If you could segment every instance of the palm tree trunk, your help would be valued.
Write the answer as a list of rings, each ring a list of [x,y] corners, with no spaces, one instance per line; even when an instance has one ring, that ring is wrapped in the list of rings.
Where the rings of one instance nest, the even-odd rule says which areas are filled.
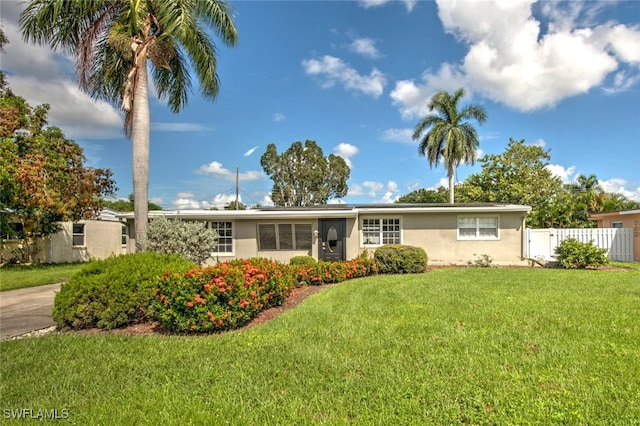
[[[450,204],[454,204],[454,174],[452,173],[450,173],[448,177],[449,179],[449,202]]]
[[[148,211],[149,165],[149,145],[150,123],[148,96],[147,55],[145,46],[143,51],[137,55],[137,72],[133,108],[132,128],[133,170],[134,208],[135,230],[135,252],[144,251],[147,237]]]

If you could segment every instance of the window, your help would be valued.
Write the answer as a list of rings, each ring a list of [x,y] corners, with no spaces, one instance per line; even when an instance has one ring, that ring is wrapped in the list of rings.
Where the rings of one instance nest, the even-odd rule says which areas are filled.
[[[623,222],[612,222],[611,225],[612,228],[623,228]]]
[[[127,227],[126,225],[122,225],[121,230],[121,245],[126,245],[127,243]]]
[[[399,218],[383,218],[381,219],[363,219],[362,223],[363,243],[365,245],[400,244],[401,243],[400,220]]]
[[[312,224],[295,224],[295,247],[299,250],[307,250],[311,249],[312,245]]]
[[[312,243],[312,228],[311,224],[258,224],[258,238],[259,250],[307,250],[311,249]]]
[[[216,247],[213,251],[215,253],[233,253],[233,223],[230,221],[218,221],[216,222],[207,222],[207,227],[216,231],[218,236]]]
[[[484,217],[458,217],[458,239],[498,239],[498,217]]]
[[[18,222],[11,222],[6,224],[2,230],[2,234],[1,236],[2,240],[20,240],[23,236],[23,232],[24,228],[22,223]]]
[[[72,246],[85,246],[85,224],[77,223],[73,223],[72,228]]]

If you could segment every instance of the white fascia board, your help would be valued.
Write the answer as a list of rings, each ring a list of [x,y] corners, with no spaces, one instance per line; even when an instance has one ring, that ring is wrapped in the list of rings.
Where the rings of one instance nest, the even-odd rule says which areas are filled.
[[[173,219],[200,220],[219,220],[266,219],[298,219],[321,218],[353,218],[357,217],[357,212],[353,210],[296,210],[290,211],[278,210],[274,211],[254,210],[175,210],[171,211],[153,211],[149,212],[149,219],[164,217]],[[119,217],[130,219],[134,218],[133,212],[121,214]]]
[[[531,206],[513,205],[493,205],[491,206],[469,206],[465,207],[455,206],[427,207],[408,207],[388,208],[370,207],[372,208],[361,207],[357,209],[360,214],[382,214],[386,215],[404,213],[489,213],[512,212],[520,212],[527,213],[531,211]]]

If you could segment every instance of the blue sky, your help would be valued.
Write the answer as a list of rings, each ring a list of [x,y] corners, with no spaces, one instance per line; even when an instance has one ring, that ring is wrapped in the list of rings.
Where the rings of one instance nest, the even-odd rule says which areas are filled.
[[[235,170],[240,169],[240,199],[246,204],[268,204],[272,181],[263,173],[259,159],[269,143],[275,143],[280,153],[296,141],[315,140],[327,154],[341,154],[351,166],[348,195],[341,201],[351,203],[385,203],[416,189],[446,185],[446,170],[441,166],[431,169],[426,159],[419,156],[410,132],[427,112],[426,104],[435,91],[465,87],[468,95],[461,104],[480,103],[488,112],[488,122],[478,127],[481,153],[501,154],[511,138],[550,149],[552,171],[568,183],[581,174],[596,174],[604,189],[640,201],[640,1],[541,2],[525,1],[368,1],[232,1],[239,38],[238,46],[230,49],[217,42],[221,92],[214,102],[202,100],[195,89],[185,110],[176,116],[151,93],[151,136],[150,199],[167,209],[206,208],[223,205],[235,197]],[[121,113],[113,106],[91,100],[77,89],[72,61],[43,47],[23,44],[16,25],[21,3],[3,0],[0,4],[2,26],[10,42],[0,60],[13,91],[33,104],[50,103],[50,121],[83,147],[90,166],[112,169],[122,198],[131,193],[131,142],[123,137]],[[458,180],[481,170],[479,163],[458,167]]]

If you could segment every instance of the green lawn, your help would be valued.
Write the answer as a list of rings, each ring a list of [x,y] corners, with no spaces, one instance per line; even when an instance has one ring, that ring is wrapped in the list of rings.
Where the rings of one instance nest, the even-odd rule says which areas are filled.
[[[259,327],[224,334],[198,337],[55,334],[42,337],[0,342],[0,410],[6,419],[16,409],[68,410],[68,421],[77,424],[131,424],[284,425],[325,424],[392,425],[504,424],[635,425],[640,417],[640,271],[573,271],[523,268],[460,268],[440,269],[421,275],[368,277],[328,287],[294,309]]]
[[[0,291],[5,291],[58,283],[68,281],[69,278],[87,264],[85,263],[74,263],[70,264],[52,264],[30,265],[6,265],[0,268]]]

